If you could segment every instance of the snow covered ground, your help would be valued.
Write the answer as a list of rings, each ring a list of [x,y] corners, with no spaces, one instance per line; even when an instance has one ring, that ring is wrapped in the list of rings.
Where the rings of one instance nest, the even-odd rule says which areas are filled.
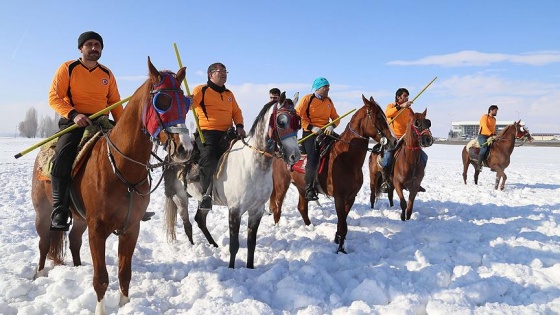
[[[456,314],[560,314],[560,206],[560,148],[522,146],[514,149],[511,165],[505,170],[509,178],[504,191],[493,190],[495,174],[486,169],[481,174],[479,187],[473,184],[471,166],[468,185],[462,183],[461,146],[436,144],[426,150],[430,156],[423,185],[428,191],[417,196],[412,220],[402,223],[398,203],[391,209],[385,197],[372,210],[369,206],[369,181],[367,165],[363,166],[365,181],[348,218],[349,230],[346,246],[347,255],[335,253],[336,245],[332,242],[336,227],[336,216],[331,199],[320,196],[321,206],[310,204],[311,226],[305,227],[296,209],[297,193],[293,186],[289,190],[280,225],[274,226],[272,216],[265,215],[259,228],[254,270],[246,269],[246,222],[242,222],[241,247],[234,270],[228,268],[229,254],[227,208],[217,206],[208,217],[210,231],[220,247],[210,247],[199,230],[194,228],[195,246],[191,245],[184,234],[179,234],[177,243],[167,243],[163,225],[163,192],[160,187],[154,194],[148,210],[157,213],[151,221],[142,223],[141,232],[134,256],[129,304],[118,308],[117,251],[117,236],[110,236],[107,242],[107,259],[110,283],[106,296],[107,312],[114,314]],[[96,298],[92,285],[92,266],[86,232],[82,249],[83,266],[73,268],[69,252],[63,266],[46,265],[50,276],[32,280],[38,263],[38,239],[34,226],[34,212],[30,199],[32,166],[37,150],[16,160],[13,155],[37,143],[38,139],[0,138],[0,223],[0,314],[90,314],[95,310]],[[191,199],[191,223],[196,202]]]

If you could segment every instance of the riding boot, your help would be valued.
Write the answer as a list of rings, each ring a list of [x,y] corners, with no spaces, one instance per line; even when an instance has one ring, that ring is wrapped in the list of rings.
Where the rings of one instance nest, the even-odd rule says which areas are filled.
[[[381,169],[382,179],[382,183],[380,188],[382,193],[387,193],[389,189],[389,183],[391,167],[389,166],[388,166]]]
[[[208,211],[212,210],[213,203],[212,202],[212,195],[213,183],[211,182],[201,200],[199,205],[199,209]]]
[[[305,197],[307,201],[314,201],[318,200],[317,191],[316,193],[315,186],[315,182],[316,172],[314,172],[310,170],[306,170],[305,177]]]
[[[69,178],[64,178],[53,176],[51,176],[51,182],[53,202],[53,210],[51,216],[51,223],[50,230],[57,231],[68,231],[70,225],[72,221],[71,214],[68,208],[67,195],[68,192]]]

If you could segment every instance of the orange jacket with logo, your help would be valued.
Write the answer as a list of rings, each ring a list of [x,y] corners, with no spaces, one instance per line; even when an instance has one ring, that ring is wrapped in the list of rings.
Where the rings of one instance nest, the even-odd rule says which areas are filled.
[[[385,112],[389,126],[394,132],[396,137],[400,139],[406,132],[408,125],[410,115],[414,112],[409,108],[401,108],[400,113],[396,107],[396,103],[391,103],[387,105]]]
[[[327,124],[332,120],[337,119],[339,116],[331,99],[328,97],[321,99],[314,96],[310,104],[309,101],[313,94],[307,94],[298,103],[295,109],[297,114],[301,119],[302,128],[305,132],[311,130],[310,126],[317,127],[322,127]],[[335,127],[339,125],[340,121],[336,121],[333,126]]]
[[[54,76],[49,92],[49,104],[57,113],[66,118],[68,118],[69,113],[74,110],[81,114],[92,115],[113,104],[120,101],[120,96],[114,76],[108,68],[99,63],[94,69],[89,69],[79,60],[73,60],[63,63],[57,70]],[[118,121],[122,114],[123,106],[118,106],[110,111],[115,121]],[[69,65],[76,63],[70,74],[69,73]]]
[[[484,114],[480,119],[479,125],[480,124],[479,134],[487,136],[490,136],[495,135],[496,123],[496,119],[495,117],[488,114]]]
[[[240,109],[232,92],[226,89],[224,92],[220,93],[209,87],[205,89],[204,96],[204,103],[206,111],[206,116],[200,104],[203,96],[202,89],[206,84],[196,86],[193,92],[193,100],[192,109],[195,111],[198,118],[200,129],[205,130],[210,130],[227,131],[232,125],[232,119],[235,125],[243,125],[244,123],[241,109]]]

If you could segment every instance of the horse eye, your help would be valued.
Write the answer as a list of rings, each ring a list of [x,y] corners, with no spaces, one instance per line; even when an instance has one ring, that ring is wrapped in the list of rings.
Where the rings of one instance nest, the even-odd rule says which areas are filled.
[[[421,120],[417,119],[414,121],[414,125],[416,128],[420,128],[422,125],[422,124]]]
[[[424,122],[426,126],[425,128],[430,128],[431,126],[431,120],[427,119],[425,119]]]
[[[165,112],[166,111],[171,107],[172,103],[172,99],[169,95],[160,92],[154,96],[154,105],[157,110]]]
[[[289,119],[287,115],[285,114],[281,114],[277,116],[277,123],[278,127],[283,128],[285,128],[287,125],[289,121]]]

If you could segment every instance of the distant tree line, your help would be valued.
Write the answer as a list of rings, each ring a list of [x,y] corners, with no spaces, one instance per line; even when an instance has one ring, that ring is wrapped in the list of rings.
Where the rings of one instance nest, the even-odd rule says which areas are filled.
[[[55,133],[59,131],[58,122],[60,117],[57,113],[52,118],[45,115],[41,118],[40,123],[38,118],[36,109],[33,107],[26,112],[25,119],[18,124],[18,131],[20,132],[20,136],[23,136],[29,138],[40,137],[45,138],[49,137]]]

